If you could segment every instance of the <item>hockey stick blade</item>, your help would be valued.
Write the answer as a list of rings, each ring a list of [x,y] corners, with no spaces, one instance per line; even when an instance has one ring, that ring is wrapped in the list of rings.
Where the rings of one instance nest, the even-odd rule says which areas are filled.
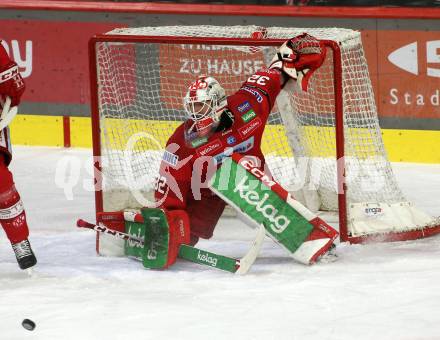
[[[236,272],[236,274],[242,275],[247,273],[255,261],[261,249],[265,236],[265,230],[264,225],[260,224],[257,234],[257,235],[251,247],[246,255],[239,260],[239,267]]]

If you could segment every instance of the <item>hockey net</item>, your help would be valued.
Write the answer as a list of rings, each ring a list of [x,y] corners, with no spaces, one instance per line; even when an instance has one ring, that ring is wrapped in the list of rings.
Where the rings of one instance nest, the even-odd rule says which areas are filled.
[[[343,241],[360,242],[373,238],[377,240],[405,240],[431,235],[440,231],[439,220],[423,213],[407,201],[399,188],[388,160],[382,139],[374,96],[359,32],[345,29],[314,29],[270,27],[263,30],[255,26],[218,27],[214,26],[172,26],[117,29],[90,40],[90,53],[94,155],[98,156],[96,178],[97,182],[96,201],[97,211],[112,211],[130,208],[135,209],[153,203],[152,193],[166,141],[176,128],[185,118],[182,100],[189,85],[199,74],[213,75],[224,87],[228,94],[233,94],[248,76],[267,65],[278,47],[284,40],[306,32],[326,42],[327,54],[325,64],[311,77],[308,92],[296,93],[283,91],[278,98],[264,133],[262,148],[274,178],[313,211],[333,211],[338,213],[341,236]]]

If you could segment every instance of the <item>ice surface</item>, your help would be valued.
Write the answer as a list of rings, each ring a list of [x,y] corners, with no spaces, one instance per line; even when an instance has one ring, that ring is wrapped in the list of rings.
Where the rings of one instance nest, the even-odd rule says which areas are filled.
[[[78,217],[94,221],[94,196],[90,188],[92,178],[90,171],[91,150],[71,149],[16,147],[12,168],[27,211],[31,232],[30,238],[39,262],[31,276],[18,269],[12,250],[3,232],[0,241],[0,339],[64,339],[198,339],[438,339],[440,335],[440,236],[411,242],[364,245],[340,245],[338,249],[339,261],[307,267],[294,262],[270,240],[266,239],[262,252],[247,276],[237,276],[182,261],[167,271],[152,271],[144,269],[140,263],[126,258],[105,258],[96,256],[93,232],[76,229],[75,222]],[[440,165],[393,164],[399,183],[409,199],[429,213],[440,216]],[[224,219],[218,227],[214,239],[200,243],[199,247],[238,257],[245,253],[255,232],[232,219]],[[36,329],[30,333],[20,325],[24,317],[36,321]],[[76,185],[65,193],[59,184],[68,182]]]

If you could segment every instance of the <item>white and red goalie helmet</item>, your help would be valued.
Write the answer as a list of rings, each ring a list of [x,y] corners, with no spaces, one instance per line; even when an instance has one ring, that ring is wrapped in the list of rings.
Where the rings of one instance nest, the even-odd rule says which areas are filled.
[[[202,134],[207,131],[210,131],[213,126],[219,121],[220,114],[226,106],[226,92],[216,79],[210,76],[199,76],[197,80],[190,86],[184,98],[184,107],[189,119],[191,119],[194,123],[191,129],[196,132]]]

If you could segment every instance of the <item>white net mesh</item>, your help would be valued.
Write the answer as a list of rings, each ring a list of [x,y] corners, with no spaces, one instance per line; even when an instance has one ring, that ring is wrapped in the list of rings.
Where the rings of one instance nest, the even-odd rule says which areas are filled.
[[[185,116],[182,101],[188,85],[200,74],[213,75],[224,87],[228,95],[234,93],[245,79],[270,61],[275,51],[274,47],[252,47],[240,45],[222,46],[205,39],[195,43],[153,43],[146,38],[138,42],[98,42],[96,46],[98,79],[100,137],[104,186],[103,194],[104,210],[108,211],[139,207],[148,204],[166,141]],[[306,32],[318,38],[338,42],[342,52],[345,150],[348,215],[350,234],[357,235],[417,228],[431,221],[426,215],[416,221],[388,218],[389,222],[379,226],[374,223],[357,223],[357,208],[374,207],[385,205],[392,210],[406,201],[397,185],[385,152],[380,131],[372,87],[359,33],[351,30],[331,28],[321,29],[281,28],[267,28],[267,38],[287,39]],[[338,207],[337,196],[335,112],[333,57],[332,50],[328,49],[325,64],[312,76],[307,93],[281,93],[265,129],[262,148],[274,177],[285,187],[312,209],[335,211]],[[109,32],[108,36],[114,35],[248,38],[260,28],[253,26],[216,27],[212,26],[172,26],[117,29]]]

